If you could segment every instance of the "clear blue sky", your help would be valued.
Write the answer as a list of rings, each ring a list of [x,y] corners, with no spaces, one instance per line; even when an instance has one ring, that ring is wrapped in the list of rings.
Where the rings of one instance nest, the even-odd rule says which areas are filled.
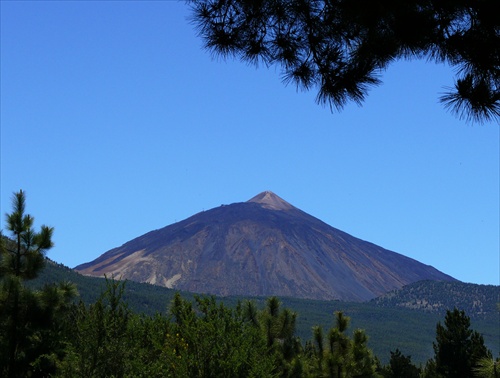
[[[22,189],[27,192],[27,211],[36,217],[37,225],[46,224],[55,227],[55,246],[47,256],[70,267],[90,261],[103,253],[153,229],[157,229],[218,205],[246,201],[263,190],[270,190],[306,212],[343,231],[418,260],[466,282],[499,285],[499,124],[471,125],[446,112],[438,102],[439,94],[453,84],[453,71],[446,66],[421,62],[400,62],[390,67],[382,76],[383,85],[373,89],[362,107],[350,103],[341,114],[315,104],[315,92],[300,92],[281,83],[279,68],[253,67],[236,60],[218,61],[202,48],[202,43],[188,20],[189,10],[183,2],[167,1],[136,2],[54,1],[1,1],[1,229],[5,229],[5,213],[10,212],[12,192]]]

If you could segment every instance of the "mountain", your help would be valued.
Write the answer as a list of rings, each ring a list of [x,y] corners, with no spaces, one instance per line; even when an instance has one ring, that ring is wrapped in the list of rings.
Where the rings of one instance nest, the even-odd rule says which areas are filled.
[[[425,264],[357,238],[334,228],[293,206],[272,192],[266,191],[245,202],[224,205],[194,215],[182,221],[145,234],[105,253],[93,261],[78,266],[74,269],[86,275],[97,276],[108,275],[140,282],[145,282],[186,291],[219,295],[268,296],[272,295],[327,300],[366,301],[403,286],[421,280],[455,281],[455,279]]]

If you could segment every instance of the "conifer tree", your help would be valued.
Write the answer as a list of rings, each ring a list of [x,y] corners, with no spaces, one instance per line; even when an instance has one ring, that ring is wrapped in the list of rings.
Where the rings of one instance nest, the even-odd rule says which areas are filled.
[[[485,347],[483,337],[476,331],[470,330],[470,318],[463,312],[455,308],[453,311],[448,310],[445,317],[444,325],[439,322],[436,328],[436,341],[433,345],[435,356],[435,368],[437,373],[450,378],[465,378],[472,377],[474,373],[474,369],[483,358],[492,358],[491,352]]]
[[[391,355],[388,368],[386,374],[383,375],[388,378],[396,378],[400,377],[411,378],[420,378],[420,369],[415,366],[412,362],[410,356],[403,355],[399,349],[394,350],[396,351],[391,351],[390,354]]]
[[[11,233],[11,238],[3,237],[0,255],[0,375],[8,377],[43,376],[54,369],[54,362],[61,350],[59,341],[56,337],[62,323],[60,318],[55,320],[66,308],[75,293],[74,286],[63,283],[58,286],[47,286],[41,291],[34,291],[25,287],[24,282],[36,278],[45,265],[45,253],[53,246],[52,237],[54,228],[42,225],[38,233],[33,228],[35,218],[25,212],[26,198],[24,191],[15,192],[12,201],[13,212],[6,215],[7,231]]]
[[[266,306],[260,314],[260,318],[259,322],[266,339],[269,352],[275,361],[274,373],[281,377],[297,376],[303,369],[302,362],[299,356],[302,348],[299,340],[295,335],[297,313],[294,312],[287,308],[282,309],[280,301],[277,297],[269,297],[266,302]]]
[[[206,48],[216,55],[235,57],[253,64],[279,65],[284,83],[291,83],[304,90],[318,88],[317,101],[334,109],[341,109],[348,102],[362,103],[370,87],[379,84],[380,73],[396,60],[423,59],[448,64],[456,68],[457,76],[455,86],[442,96],[441,101],[459,116],[478,121],[500,120],[500,19],[497,0],[466,1],[462,0],[412,0],[398,1],[376,0],[258,0],[191,0],[193,19]]]
[[[479,359],[474,370],[475,377],[480,378],[500,378],[500,358],[494,359],[486,357]]]
[[[351,318],[344,315],[340,310],[335,313],[335,326],[329,330],[327,337],[323,336],[323,330],[319,327],[314,327],[313,332],[314,341],[312,354],[315,355],[316,364],[313,363],[315,375],[320,376],[336,378],[349,377],[370,377],[375,375],[376,363],[371,351],[367,346],[368,339],[365,332],[359,329],[355,330],[352,340],[346,333]]]
[[[128,363],[131,358],[131,347],[128,343],[127,336],[131,313],[123,299],[124,283],[110,279],[106,279],[106,290],[102,292],[98,300],[94,303],[87,306],[81,301],[73,310],[74,332],[67,348],[67,355],[65,361],[60,366],[60,372],[61,376],[80,377],[114,377],[118,378],[127,376]]]

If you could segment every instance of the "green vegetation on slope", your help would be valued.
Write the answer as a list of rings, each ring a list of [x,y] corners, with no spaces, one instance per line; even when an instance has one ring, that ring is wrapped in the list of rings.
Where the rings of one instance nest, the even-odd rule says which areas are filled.
[[[341,311],[352,319],[350,330],[364,329],[369,337],[368,345],[382,362],[387,362],[390,357],[390,352],[397,348],[417,363],[425,363],[433,354],[432,343],[435,337],[436,323],[443,318],[447,310],[452,310],[456,307],[469,314],[468,309],[473,308],[467,304],[481,301],[481,312],[471,312],[471,326],[482,334],[489,349],[496,355],[500,354],[499,338],[500,340],[499,313],[495,310],[500,286],[467,284],[459,282],[450,283],[429,281],[423,281],[408,286],[399,291],[392,292],[385,296],[367,303],[313,300],[290,298],[280,298],[284,306],[292,309],[299,314],[296,321],[296,334],[304,341],[310,339],[313,326],[320,325],[325,328],[332,326],[334,312]],[[166,314],[177,291],[149,284],[126,281],[123,297],[132,311],[149,315]],[[51,282],[69,281],[76,285],[81,299],[87,304],[94,303],[106,286],[105,279],[83,276],[69,268],[48,260],[46,267],[39,277],[29,284],[36,288]],[[427,303],[434,303],[438,298],[442,298],[439,306],[432,306],[440,311],[427,311],[427,307],[409,306],[400,306],[408,300],[410,293],[412,298],[418,298],[422,303],[427,296]],[[218,299],[234,309],[238,302],[247,299],[254,300],[259,308],[264,308],[266,298],[223,297]],[[182,292],[182,297],[191,300],[195,299],[192,293]]]
[[[194,295],[189,300],[174,291],[132,282],[125,293],[126,283],[109,279],[89,279],[45,258],[45,251],[52,247],[52,227],[42,226],[38,233],[33,228],[34,218],[25,212],[25,194],[21,190],[13,196],[13,212],[7,215],[7,228],[12,238],[0,236],[0,375],[7,377],[176,377],[336,377],[405,377],[442,378],[495,377],[500,359],[494,359],[481,333],[471,329],[470,319],[463,310],[446,310],[444,324],[438,321],[432,348],[435,354],[421,367],[414,366],[410,356],[401,353],[397,342],[406,339],[408,329],[414,335],[423,334],[419,316],[435,314],[405,308],[356,303],[309,301],[286,298],[289,304],[307,314],[301,329],[310,328],[311,335],[302,339],[297,329],[299,313],[288,308],[276,297],[251,300],[239,298],[217,298]],[[383,366],[368,343],[368,323],[374,327],[372,345],[377,348],[390,347],[390,361]],[[480,311],[475,311],[481,322],[497,315],[485,310],[485,297],[480,297]],[[345,309],[355,315],[360,325],[349,331],[350,318]],[[381,325],[386,327],[378,340],[377,330]],[[76,288],[81,289],[81,299],[76,301]],[[331,305],[342,309],[331,313]],[[328,311],[330,325],[324,326]]]
[[[473,319],[481,319],[498,313],[497,305],[500,301],[500,287],[492,285],[482,285],[459,282],[429,281],[420,281],[406,286],[400,290],[393,291],[371,301],[379,306],[386,307],[398,307],[419,310],[430,313],[435,313],[440,315],[444,315],[448,309],[459,308],[463,310]]]

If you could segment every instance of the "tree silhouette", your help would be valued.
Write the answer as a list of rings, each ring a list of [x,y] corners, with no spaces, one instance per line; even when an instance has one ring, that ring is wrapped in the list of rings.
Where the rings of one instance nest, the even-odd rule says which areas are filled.
[[[416,0],[400,1],[378,0],[293,0],[190,0],[193,21],[208,50],[223,57],[232,56],[254,64],[261,62],[268,66],[275,64],[281,66],[283,83],[292,83],[305,90],[318,87],[317,102],[341,110],[349,100],[361,105],[369,88],[380,83],[379,74],[397,59],[425,59],[437,62],[445,62],[456,68],[457,76],[454,88],[450,88],[441,98],[445,106],[462,118],[480,122],[500,119],[500,20],[496,0],[467,1],[463,0]]]
[[[396,378],[400,377],[411,378],[420,378],[420,369],[413,364],[411,360],[411,356],[404,356],[398,348],[393,352],[392,350],[390,353],[391,357],[390,358],[387,374],[383,376],[390,378]]]
[[[435,360],[436,372],[446,377],[453,378],[465,378],[473,376],[473,371],[479,361],[485,358],[492,359],[491,352],[485,347],[483,337],[476,331],[470,330],[470,318],[463,312],[455,308],[452,312],[448,309],[443,326],[439,321],[436,328],[436,341],[433,345],[435,356]]]
[[[61,356],[64,341],[61,336],[63,324],[61,315],[69,308],[69,304],[76,292],[73,285],[66,283],[55,285],[47,285],[40,291],[33,291],[24,286],[24,281],[36,278],[45,264],[45,254],[53,245],[52,240],[53,228],[43,225],[38,233],[33,230],[34,218],[30,215],[25,213],[26,197],[24,192],[21,190],[13,195],[13,212],[6,215],[7,230],[12,234],[12,239],[1,237],[0,264],[0,375],[10,377],[41,376],[48,375],[55,367],[55,361]]]

